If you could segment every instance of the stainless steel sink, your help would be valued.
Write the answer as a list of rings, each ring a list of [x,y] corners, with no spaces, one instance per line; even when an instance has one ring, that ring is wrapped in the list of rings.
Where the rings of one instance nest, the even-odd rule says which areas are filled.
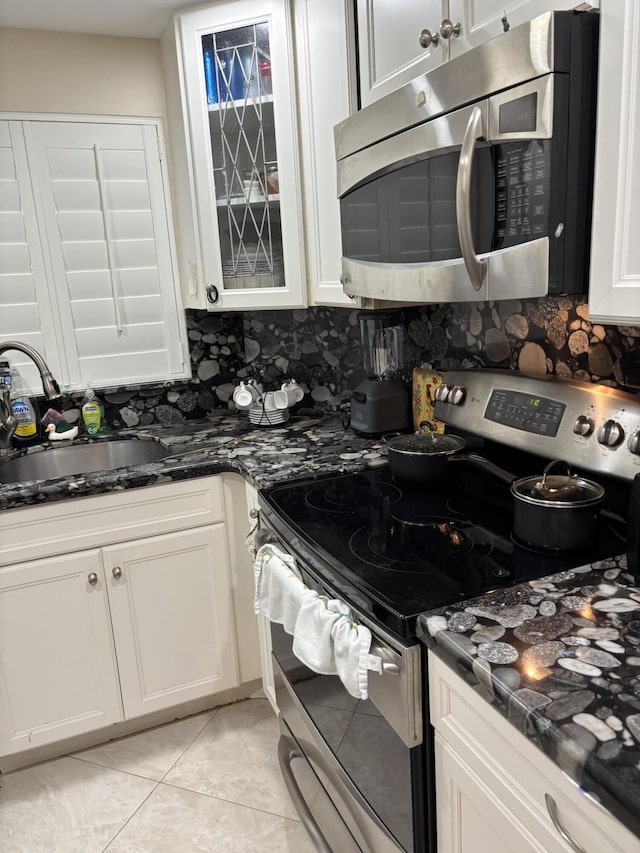
[[[155,441],[131,439],[99,442],[72,445],[24,455],[0,464],[0,483],[6,484],[102,471],[155,461],[170,455],[171,451]]]

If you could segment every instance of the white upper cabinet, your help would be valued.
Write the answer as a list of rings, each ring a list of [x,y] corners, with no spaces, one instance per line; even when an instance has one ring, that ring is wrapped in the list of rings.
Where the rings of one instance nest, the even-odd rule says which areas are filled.
[[[577,0],[409,0],[400,5],[380,0],[357,0],[359,74],[361,107],[365,106],[456,56],[500,34],[508,27],[514,27],[550,10],[564,10],[576,8],[599,8],[598,0],[582,3]]]
[[[286,0],[238,0],[185,13],[175,18],[185,139],[177,142],[175,154],[185,154],[188,186],[180,189],[189,193],[194,238],[182,241],[182,272],[187,282],[187,305],[218,310],[301,307],[306,304],[296,105],[293,71],[292,25]],[[189,202],[181,204],[189,214]]]
[[[524,23],[549,10],[557,11],[578,8],[598,8],[599,0],[584,2],[577,0],[449,0],[451,21],[455,25],[460,23],[460,37],[450,39],[450,57],[452,58],[504,32],[506,28],[512,28]]]
[[[355,109],[354,24],[349,5],[342,0],[296,0],[294,8],[300,133],[303,164],[302,175],[305,218],[307,258],[307,283],[310,302],[316,304],[358,307],[359,301],[345,296],[340,282],[341,268],[341,240],[333,126],[346,118]],[[326,61],[329,48],[332,61]]]
[[[640,8],[636,0],[602,0],[601,18],[596,155],[589,296],[590,319],[611,323],[640,323],[640,242],[638,238],[638,223],[640,219],[640,159],[638,155],[638,125],[640,120]]]
[[[44,355],[56,378],[69,389],[82,389],[89,381],[95,387],[176,379],[190,376],[184,319],[175,272],[175,259],[158,121],[94,118],[31,120],[16,114],[0,122],[0,339],[16,339],[33,346]],[[40,383],[32,364],[13,355],[33,391],[40,394]]]
[[[450,39],[441,37],[439,31],[442,21],[448,18],[449,0],[406,0],[402,4],[390,3],[386,0],[357,0],[358,43],[360,98],[362,108],[377,100],[418,76],[436,67],[448,59]],[[421,34],[424,45],[430,42],[425,48],[420,44]]]

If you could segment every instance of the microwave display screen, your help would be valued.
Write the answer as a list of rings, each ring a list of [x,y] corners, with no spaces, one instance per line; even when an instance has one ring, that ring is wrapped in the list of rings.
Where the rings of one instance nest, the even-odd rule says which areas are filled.
[[[499,106],[499,133],[532,132],[536,130],[537,124],[537,91],[533,93],[505,103]]]

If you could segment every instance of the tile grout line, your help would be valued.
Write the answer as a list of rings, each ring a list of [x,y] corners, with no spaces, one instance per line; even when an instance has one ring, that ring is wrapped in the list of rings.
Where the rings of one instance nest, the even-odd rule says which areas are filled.
[[[108,765],[87,757],[84,757],[80,754],[89,750],[97,749],[108,744],[134,737],[157,728],[173,724],[173,722],[180,722],[183,720],[177,720],[169,723],[165,723],[147,730],[144,730],[127,735],[122,738],[118,738],[99,744],[95,747],[88,747],[75,753],[65,753],[62,757],[66,757],[78,760],[93,766],[124,773],[149,781],[159,783],[165,778],[166,773],[158,780],[134,772],[129,770],[125,770]],[[213,708],[211,716],[204,724],[200,730],[196,733],[180,755],[166,772],[168,773],[183,756],[186,751],[193,743],[215,716],[219,708]]]
[[[219,796],[200,791],[196,791],[190,788],[184,787],[163,781],[157,784],[172,788],[179,791],[183,791],[236,806],[251,811],[259,812],[266,815],[279,818],[283,820],[287,820],[297,824],[302,823],[298,817],[289,817],[276,812],[272,812],[265,809],[247,805]]]
[[[148,794],[129,817],[118,830],[103,849],[102,853],[108,853],[108,849],[131,821],[138,813],[163,782],[155,780],[150,780],[146,777],[140,777],[156,783]],[[215,708],[212,715],[204,724],[198,733],[197,732],[176,760],[162,778],[163,780],[167,774],[183,756],[190,747],[216,715],[219,709]],[[126,771],[116,771],[119,772],[128,772]],[[129,774],[133,776],[138,774]]]
[[[153,788],[141,802],[108,842],[106,846],[103,849],[102,853],[107,853],[108,849],[130,822],[138,813],[143,806],[157,789],[161,783],[157,781]],[[147,780],[151,782],[156,780]]]
[[[213,709],[213,713],[211,717],[194,736],[182,752],[165,773],[158,784],[163,783],[167,775],[172,771],[179,761],[183,758],[185,754],[191,747],[217,715],[220,708],[225,706],[219,706]]]

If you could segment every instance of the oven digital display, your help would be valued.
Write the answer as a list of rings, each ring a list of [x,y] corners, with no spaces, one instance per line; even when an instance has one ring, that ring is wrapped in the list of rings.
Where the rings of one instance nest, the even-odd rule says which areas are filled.
[[[499,106],[499,133],[530,132],[535,131],[537,126],[537,91],[530,94],[507,102]]]
[[[551,437],[556,436],[567,404],[550,399],[508,390],[496,389],[491,394],[484,416],[488,420],[523,431]]]

